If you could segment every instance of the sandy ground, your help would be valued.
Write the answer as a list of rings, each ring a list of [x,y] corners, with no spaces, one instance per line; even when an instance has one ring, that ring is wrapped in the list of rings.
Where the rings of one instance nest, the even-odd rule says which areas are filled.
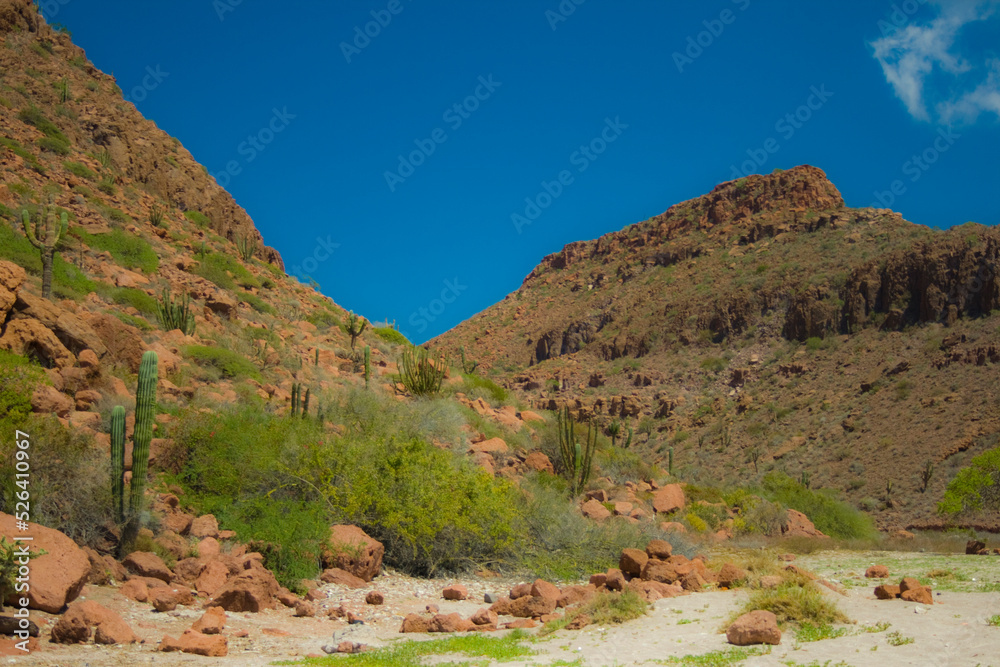
[[[347,640],[378,646],[402,639],[397,632],[403,616],[434,602],[444,614],[455,611],[468,616],[481,606],[483,592],[505,592],[513,581],[463,580],[470,590],[470,601],[450,602],[439,598],[440,590],[453,580],[418,580],[389,572],[375,580],[370,588],[352,592],[328,585],[324,589],[330,597],[319,604],[325,608],[342,604],[363,614],[366,624],[352,626],[325,618],[296,618],[286,609],[255,614],[230,613],[225,633],[229,638],[229,657],[211,658],[155,651],[164,634],[179,635],[201,614],[196,608],[183,608],[163,614],[119,597],[111,587],[87,587],[85,595],[121,613],[145,643],[125,647],[57,646],[47,642],[47,631],[55,617],[36,612],[34,619],[43,626],[40,648],[29,656],[0,656],[0,664],[103,667],[117,665],[259,665],[320,654],[322,645]],[[886,667],[890,665],[976,665],[1000,667],[1000,627],[988,626],[985,619],[1000,612],[1000,592],[937,591],[933,607],[899,601],[877,601],[871,593],[873,583],[858,579],[856,569],[839,567],[848,558],[856,558],[859,565],[880,559],[878,554],[845,554],[842,559],[828,553],[800,558],[802,564],[828,576],[840,573],[849,587],[846,596],[828,592],[855,623],[847,627],[847,636],[807,643],[798,642],[790,630],[768,655],[751,657],[740,665],[844,665]],[[516,667],[541,666],[563,661],[590,667],[667,664],[670,659],[732,649],[722,633],[724,620],[747,596],[740,590],[696,594],[657,602],[648,616],[618,627],[589,627],[581,631],[561,631],[530,645],[537,653],[529,658],[501,664]],[[1000,580],[1000,559],[988,561],[965,556],[941,556],[933,562],[951,563],[956,573],[971,567],[995,581]],[[386,604],[377,608],[363,604],[364,594],[374,588],[386,595]],[[897,647],[889,642],[892,632],[914,641]],[[887,621],[889,629],[870,634],[863,627]],[[885,557],[904,564],[911,556],[888,553]],[[408,635],[407,639],[437,639],[440,635]],[[248,637],[235,637],[239,630],[247,630]],[[898,573],[921,576],[920,571]],[[913,562],[925,555],[913,554]],[[460,655],[447,658],[461,662]]]

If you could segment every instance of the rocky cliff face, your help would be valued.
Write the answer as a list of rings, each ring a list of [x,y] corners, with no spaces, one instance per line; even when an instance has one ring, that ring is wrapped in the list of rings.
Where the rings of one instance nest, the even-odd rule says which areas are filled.
[[[261,245],[261,258],[279,268],[284,269],[280,253],[266,246],[248,214],[208,174],[178,142],[141,115],[132,104],[124,100],[113,78],[97,70],[86,58],[84,51],[72,43],[70,37],[49,27],[33,8],[31,0],[0,0],[0,38],[7,40],[10,48],[0,49],[0,71],[5,73],[3,98],[9,103],[0,107],[3,129],[8,139],[32,141],[39,130],[18,118],[18,108],[23,105],[51,109],[61,104],[59,90],[53,85],[64,81],[75,103],[62,105],[67,111],[50,119],[71,142],[74,150],[71,159],[84,158],[76,153],[107,152],[117,175],[180,211],[196,211],[206,216],[213,232],[231,241],[246,237]],[[17,201],[9,191],[0,191],[0,202],[10,206]],[[65,183],[71,188],[82,179],[67,178]],[[86,210],[77,210],[83,221],[91,216]]]
[[[1000,306],[1000,232],[973,223],[942,232],[910,223],[891,210],[846,208],[838,190],[818,168],[805,166],[721,184],[707,195],[672,206],[662,214],[591,241],[576,242],[543,259],[513,295],[431,342],[455,354],[460,346],[510,387],[523,388],[537,408],[567,405],[581,417],[593,416],[606,425],[619,420],[640,431],[649,459],[661,461],[671,446],[688,469],[718,479],[741,480],[753,450],[770,461],[767,465],[848,491],[855,503],[881,508],[884,525],[933,515],[933,496],[914,493],[909,507],[875,492],[890,479],[896,489],[917,486],[918,468],[930,460],[951,468],[995,441],[996,417],[986,406],[1000,398],[995,336]],[[907,461],[878,466],[873,452],[907,451]],[[971,430],[966,409],[982,416]],[[956,432],[968,441],[966,450],[956,447]],[[865,428],[856,427],[860,415],[867,415]],[[787,444],[802,436],[802,446]]]

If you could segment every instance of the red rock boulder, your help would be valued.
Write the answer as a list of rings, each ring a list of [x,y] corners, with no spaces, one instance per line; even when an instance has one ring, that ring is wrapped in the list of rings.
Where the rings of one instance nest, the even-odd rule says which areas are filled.
[[[95,602],[89,600],[72,604],[67,611],[52,628],[51,641],[55,643],[87,643],[93,630],[95,643],[102,644],[123,644],[136,642],[138,639],[127,624],[118,614]]]
[[[17,546],[28,544],[31,552],[44,550],[46,554],[30,559],[31,585],[27,593],[28,607],[54,614],[59,612],[69,603],[76,599],[87,582],[91,572],[91,563],[86,553],[71,539],[59,531],[31,523],[26,531],[17,530],[15,516],[0,512],[0,535],[11,536],[21,535],[33,537],[32,542],[20,542]],[[6,600],[11,604],[23,594],[11,592]]]
[[[380,571],[384,554],[384,545],[368,535],[359,527],[350,525],[336,525],[331,527],[329,542],[322,555],[322,561],[325,568],[341,568],[366,582],[370,582]]]
[[[781,632],[778,627],[776,616],[770,611],[756,610],[743,615],[736,619],[726,632],[726,636],[729,643],[740,646],[763,644],[776,645],[781,643]]]

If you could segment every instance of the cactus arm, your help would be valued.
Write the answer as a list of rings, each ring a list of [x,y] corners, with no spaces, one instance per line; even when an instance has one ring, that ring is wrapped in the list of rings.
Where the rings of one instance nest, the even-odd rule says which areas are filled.
[[[31,244],[38,249],[42,249],[44,246],[38,239],[31,225],[31,217],[29,211],[26,209],[22,211],[22,222],[26,236]]]
[[[113,503],[117,523],[121,523],[124,519],[124,465],[126,422],[126,416],[125,409],[121,406],[117,406],[112,410],[111,423],[111,476]]]

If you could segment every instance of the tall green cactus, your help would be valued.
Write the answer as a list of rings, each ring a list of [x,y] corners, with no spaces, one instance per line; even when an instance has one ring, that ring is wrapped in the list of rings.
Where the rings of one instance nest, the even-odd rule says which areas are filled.
[[[674,460],[674,448],[670,447],[668,451],[668,473],[673,476]]]
[[[302,417],[306,418],[308,414],[310,398],[310,388],[306,388],[304,399],[302,403]]]
[[[115,406],[112,411],[111,422],[111,452],[112,496],[116,520],[120,525],[124,520],[124,463],[126,428],[126,413],[123,406]]]
[[[31,244],[40,251],[42,263],[42,296],[50,299],[52,290],[52,272],[55,253],[60,243],[65,238],[68,227],[68,219],[66,211],[62,212],[57,223],[55,209],[50,196],[50,205],[40,208],[34,224],[31,223],[31,215],[27,209],[22,210],[22,221],[25,233]]]
[[[592,420],[588,425],[587,435],[582,445],[575,437],[575,425],[570,415],[569,407],[565,407],[562,411],[557,413],[559,443],[563,471],[569,478],[571,493],[574,497],[585,488],[591,474],[593,453],[596,447],[597,431]]]
[[[293,383],[291,393],[291,416],[294,417],[297,415],[299,407],[300,393],[300,385],[297,383]]]
[[[149,446],[152,438],[153,424],[156,407],[156,395],[158,379],[158,358],[156,352],[148,351],[143,354],[139,370],[133,439],[132,470],[129,509],[119,548],[121,553],[128,553],[135,541],[140,525],[140,519],[143,508],[149,457]]]
[[[402,384],[406,390],[415,395],[421,396],[434,394],[440,391],[443,379],[447,370],[447,362],[443,355],[434,360],[430,359],[428,349],[403,346],[398,366],[400,373],[394,377],[395,382]]]
[[[366,345],[364,349],[364,374],[366,389],[369,387],[371,372],[370,359],[371,361],[371,346]]]
[[[185,336],[194,334],[196,324],[194,315],[190,308],[190,297],[186,294],[175,303],[169,289],[164,287],[161,300],[157,304],[157,310],[158,320],[167,332],[178,328]]]
[[[344,323],[344,329],[351,339],[351,349],[354,351],[357,339],[362,334],[367,324],[367,320],[358,316],[352,312],[349,312]]]

